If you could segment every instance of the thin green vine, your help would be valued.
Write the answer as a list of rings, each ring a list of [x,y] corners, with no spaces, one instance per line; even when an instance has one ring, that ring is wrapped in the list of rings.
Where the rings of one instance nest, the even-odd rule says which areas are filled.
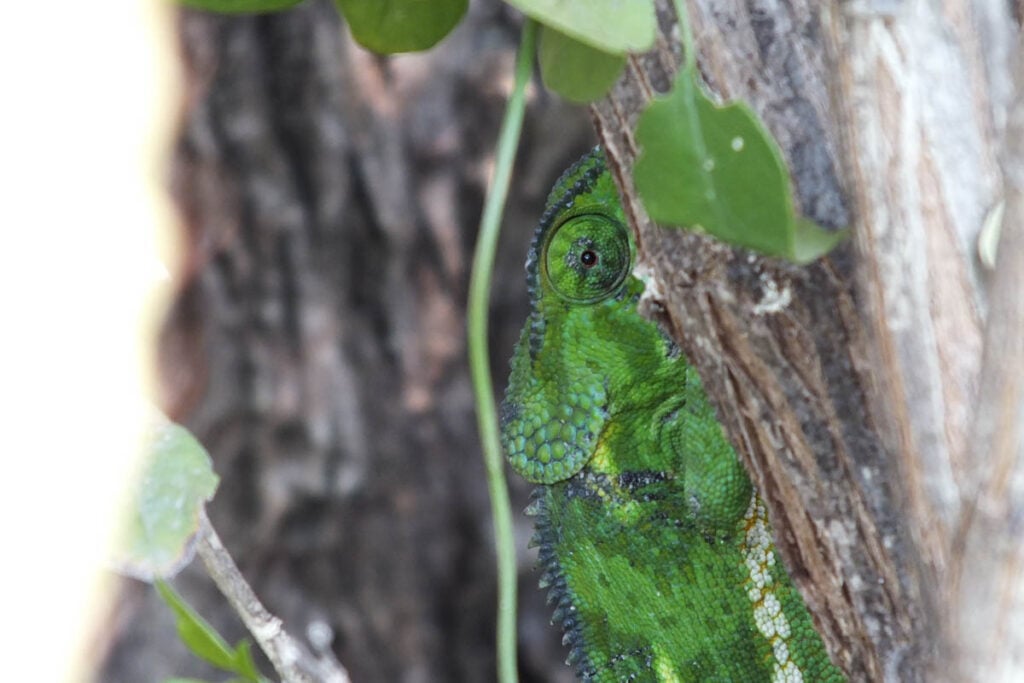
[[[686,4],[686,0],[675,0],[675,7],[683,45],[684,53],[684,70],[692,70],[696,68],[696,52],[695,43],[690,24]]]
[[[469,294],[467,318],[469,361],[475,396],[476,409],[486,468],[494,525],[498,572],[498,611],[497,634],[498,675],[500,683],[514,683],[518,680],[516,662],[516,569],[511,510],[499,437],[498,423],[488,358],[487,318],[491,279],[500,224],[508,192],[514,160],[520,137],[525,107],[525,88],[532,74],[537,23],[528,17],[524,23],[516,64],[514,86],[507,105],[499,136],[492,182],[486,198],[474,255]]]

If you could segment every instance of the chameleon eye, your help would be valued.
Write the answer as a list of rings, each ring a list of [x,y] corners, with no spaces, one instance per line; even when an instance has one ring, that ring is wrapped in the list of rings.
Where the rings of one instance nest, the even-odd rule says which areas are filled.
[[[570,218],[555,229],[546,243],[544,265],[547,278],[553,288],[561,297],[576,303],[594,303],[612,295],[624,281],[631,265],[631,253],[626,226],[606,216],[598,214],[585,214]]]

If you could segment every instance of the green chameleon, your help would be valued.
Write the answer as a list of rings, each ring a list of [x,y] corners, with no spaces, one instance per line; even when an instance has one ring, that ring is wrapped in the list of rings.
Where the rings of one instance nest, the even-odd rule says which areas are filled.
[[[612,179],[597,148],[563,175],[551,192],[526,264],[532,309],[517,346],[502,412],[502,442],[513,470],[540,485],[527,512],[535,516],[542,578],[570,651],[568,661],[583,681],[843,681],[843,674],[831,664],[809,614],[776,556],[765,508],[724,435],[694,369],[671,340],[636,311],[645,285],[631,273],[635,250]]]

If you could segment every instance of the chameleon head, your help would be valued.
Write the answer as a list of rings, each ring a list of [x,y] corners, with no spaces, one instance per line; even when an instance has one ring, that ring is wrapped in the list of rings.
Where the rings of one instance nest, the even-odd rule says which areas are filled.
[[[632,392],[626,386],[636,380],[636,363],[651,350],[665,358],[663,342],[655,328],[636,314],[636,301],[643,286],[630,274],[635,251],[612,178],[605,170],[603,154],[597,149],[564,174],[549,197],[548,206],[535,235],[526,267],[532,308],[513,357],[510,381],[502,407],[502,439],[511,467],[530,482],[549,484],[569,478],[581,470],[594,454],[610,414],[623,407]]]

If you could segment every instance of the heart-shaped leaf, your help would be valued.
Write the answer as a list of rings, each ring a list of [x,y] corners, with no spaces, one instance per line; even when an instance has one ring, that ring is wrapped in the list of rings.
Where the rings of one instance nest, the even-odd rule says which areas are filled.
[[[424,50],[433,46],[448,34],[466,12],[468,0],[335,0],[336,5],[348,24],[355,40],[364,47],[372,51],[384,54]]]
[[[505,0],[510,4],[541,23],[564,33],[597,49],[616,54],[645,51],[654,44],[656,24],[653,0]]]
[[[602,51],[546,26],[542,26],[539,41],[539,59],[542,77],[546,86],[569,101],[580,103],[590,102],[603,96],[615,82],[625,63],[625,56]]]
[[[641,116],[635,136],[643,149],[634,169],[636,187],[651,218],[660,223],[700,229],[724,241],[804,264],[824,254],[846,235],[846,231],[830,231],[795,215],[788,172],[777,144],[745,103],[733,103],[720,107],[710,100],[698,82],[695,67],[682,68],[669,95],[657,98]]]

